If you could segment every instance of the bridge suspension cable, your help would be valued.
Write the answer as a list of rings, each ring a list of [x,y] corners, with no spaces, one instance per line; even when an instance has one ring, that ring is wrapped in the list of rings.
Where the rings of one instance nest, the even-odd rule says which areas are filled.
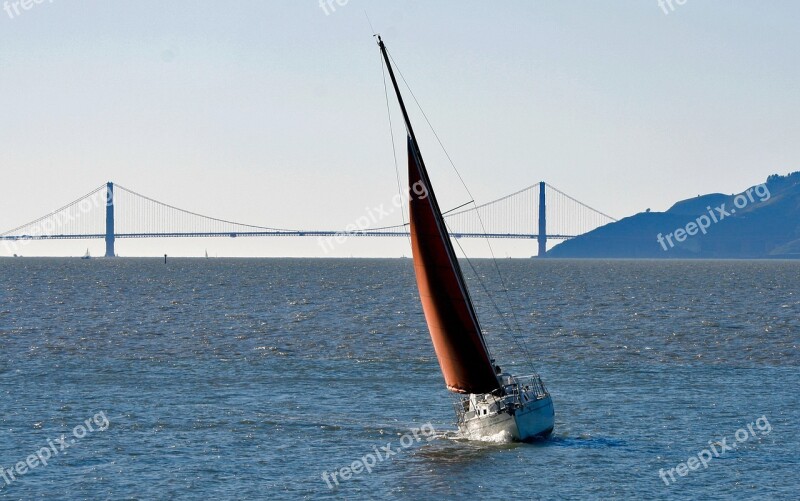
[[[103,184],[84,195],[47,214],[29,222],[1,233],[0,238],[17,236],[32,239],[42,239],[57,235],[90,235],[94,237],[102,237],[106,203],[105,192],[106,184]]]
[[[125,238],[170,237],[294,236],[362,236],[381,237],[404,236],[408,234],[407,224],[339,230],[308,230],[249,224],[208,216],[174,206],[143,195],[123,186],[110,183],[100,186],[79,198],[35,220],[0,233],[0,240],[35,240],[58,239]],[[463,209],[459,205],[443,216],[453,237],[460,238],[481,238],[534,239],[539,237],[541,197],[544,192],[546,204],[546,239],[567,239],[616,220],[615,219],[547,184],[537,183],[487,203],[479,204]],[[113,194],[109,210],[108,193]]]
[[[155,234],[177,235],[182,233],[191,234],[216,234],[225,235],[254,232],[295,232],[296,230],[278,228],[241,223],[204,215],[167,204],[138,193],[119,184],[115,184],[115,190],[114,201],[118,215],[116,223],[116,233],[123,238],[128,235]]]

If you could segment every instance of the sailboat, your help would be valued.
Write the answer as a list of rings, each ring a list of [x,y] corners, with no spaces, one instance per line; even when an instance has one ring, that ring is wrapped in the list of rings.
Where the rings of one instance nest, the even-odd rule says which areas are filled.
[[[378,34],[378,44],[404,118],[407,135],[409,202],[409,228],[417,286],[432,343],[448,390],[459,395],[455,404],[457,424],[462,435],[468,439],[529,441],[552,434],[555,419],[552,399],[538,374],[519,376],[503,372],[491,356],[441,212],[384,43]]]
[[[88,247],[86,251],[86,253],[80,259],[87,260],[91,258]]]

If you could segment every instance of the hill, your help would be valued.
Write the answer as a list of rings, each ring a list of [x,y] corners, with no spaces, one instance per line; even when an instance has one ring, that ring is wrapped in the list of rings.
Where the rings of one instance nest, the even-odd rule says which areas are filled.
[[[715,193],[703,195],[677,202],[665,212],[643,212],[606,225],[556,246],[547,253],[547,257],[568,258],[800,258],[800,171],[784,176],[772,175],[765,182],[733,195]]]

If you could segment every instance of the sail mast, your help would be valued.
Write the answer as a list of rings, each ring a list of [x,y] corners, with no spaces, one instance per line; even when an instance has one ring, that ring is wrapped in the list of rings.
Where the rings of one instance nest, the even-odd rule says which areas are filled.
[[[488,393],[500,387],[475,311],[437,201],[385,46],[378,35],[378,43],[392,82],[404,119],[408,134],[410,208],[410,230],[417,283],[424,312],[434,346],[448,389],[461,393]],[[419,184],[422,188],[421,193],[416,188]]]
[[[414,144],[417,144],[416,137],[413,130],[402,96],[390,62],[386,48],[379,34],[377,37],[379,46],[393,85],[404,119],[408,134]]]

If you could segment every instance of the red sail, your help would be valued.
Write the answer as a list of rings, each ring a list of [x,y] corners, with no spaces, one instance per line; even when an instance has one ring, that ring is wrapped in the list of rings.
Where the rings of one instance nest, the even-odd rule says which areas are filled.
[[[410,136],[408,144],[410,201],[410,234],[417,282],[421,301],[434,347],[448,390],[460,393],[488,393],[500,388],[466,286],[419,151]]]

